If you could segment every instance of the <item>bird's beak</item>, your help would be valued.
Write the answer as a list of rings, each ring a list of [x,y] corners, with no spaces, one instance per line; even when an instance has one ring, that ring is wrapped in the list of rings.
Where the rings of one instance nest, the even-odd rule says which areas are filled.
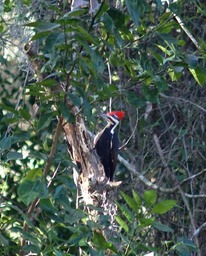
[[[107,114],[101,113],[103,114],[98,115],[108,122],[109,120],[110,122],[110,120]]]

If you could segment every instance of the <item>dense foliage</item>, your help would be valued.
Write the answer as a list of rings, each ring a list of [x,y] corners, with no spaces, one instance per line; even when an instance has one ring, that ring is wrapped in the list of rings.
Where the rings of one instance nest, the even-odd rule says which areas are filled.
[[[206,80],[205,61],[206,57],[205,32],[205,10],[203,1],[188,1],[180,0],[171,2],[138,0],[112,1],[102,1],[94,11],[88,5],[71,11],[71,4],[66,1],[15,1],[7,0],[1,3],[0,12],[0,63],[1,67],[0,86],[1,99],[0,106],[0,178],[0,215],[0,255],[23,255],[31,252],[35,255],[144,255],[153,251],[157,255],[205,255],[205,199],[206,195],[205,142],[205,84]],[[72,105],[79,108],[79,114],[83,116],[88,128],[92,133],[96,133],[101,125],[97,114],[111,109],[125,110],[126,116],[119,127],[119,136],[123,145],[120,151],[121,156],[116,173],[116,179],[124,181],[117,198],[118,214],[115,218],[118,237],[106,238],[101,232],[102,227],[109,227],[108,217],[102,213],[102,218],[96,222],[88,216],[92,206],[85,207],[82,203],[76,208],[77,190],[73,180],[72,170],[74,166],[67,149],[62,132],[56,141],[58,126],[58,117],[62,116],[70,123],[75,123],[75,117],[65,103],[65,99],[69,99]]]

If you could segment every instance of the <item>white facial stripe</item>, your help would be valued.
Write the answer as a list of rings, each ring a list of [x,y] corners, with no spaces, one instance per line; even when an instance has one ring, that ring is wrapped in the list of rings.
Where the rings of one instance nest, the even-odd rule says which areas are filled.
[[[113,116],[109,116],[110,121],[114,124],[114,126],[111,131],[112,135],[113,134],[115,129],[119,123],[119,120],[117,116],[115,115],[111,115]]]
[[[111,122],[115,124],[119,123],[119,120],[117,116],[115,115],[110,115],[112,116],[108,116],[108,120],[109,118]]]

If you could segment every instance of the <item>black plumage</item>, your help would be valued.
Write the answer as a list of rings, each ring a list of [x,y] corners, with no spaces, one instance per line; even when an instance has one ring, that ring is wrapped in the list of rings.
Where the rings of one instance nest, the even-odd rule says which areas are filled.
[[[113,178],[117,162],[118,151],[119,147],[119,142],[117,134],[115,131],[111,131],[114,126],[114,124],[110,123],[97,135],[97,136],[95,140],[95,146],[97,153],[104,168],[105,174],[107,178],[111,181],[113,181]]]

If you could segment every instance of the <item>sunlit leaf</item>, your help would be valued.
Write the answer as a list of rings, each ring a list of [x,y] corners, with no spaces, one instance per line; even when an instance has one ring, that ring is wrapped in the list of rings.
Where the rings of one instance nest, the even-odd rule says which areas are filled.
[[[139,208],[142,204],[142,201],[140,197],[137,193],[136,191],[132,190],[133,197],[135,201]]]
[[[29,170],[26,174],[26,175],[23,180],[24,181],[35,181],[35,180],[40,178],[41,176],[42,178],[42,174],[43,174],[41,169],[31,169],[33,170]]]
[[[115,216],[115,219],[120,226],[121,227],[126,231],[127,234],[129,232],[129,228],[126,222],[119,216]]]
[[[163,52],[169,56],[173,55],[172,54],[172,52],[165,47],[161,45],[156,45],[158,48],[162,50],[162,52]]]
[[[154,213],[159,214],[163,214],[167,212],[176,206],[176,201],[174,200],[165,200],[161,201],[154,205],[154,206],[151,212]]]
[[[144,192],[144,195],[143,195],[146,206],[146,207],[150,207],[152,205],[156,203],[157,197],[157,192],[154,190],[148,190]]]
[[[127,206],[122,204],[122,205],[118,203],[117,202],[118,208],[119,208],[121,212],[127,220],[131,223],[133,223],[135,217],[133,213]]]
[[[94,231],[93,234],[92,241],[96,248],[100,249],[98,250],[103,250],[108,249],[112,250],[112,251],[117,253],[117,251],[113,244],[106,241],[106,240],[102,234],[98,232]]]
[[[198,65],[195,69],[191,68],[189,68],[190,71],[196,81],[200,86],[204,86],[206,82],[206,73],[205,69],[199,66]]]
[[[126,194],[122,191],[120,192],[122,196],[126,202],[129,207],[135,211],[139,210],[138,209],[138,206],[135,200]]]

